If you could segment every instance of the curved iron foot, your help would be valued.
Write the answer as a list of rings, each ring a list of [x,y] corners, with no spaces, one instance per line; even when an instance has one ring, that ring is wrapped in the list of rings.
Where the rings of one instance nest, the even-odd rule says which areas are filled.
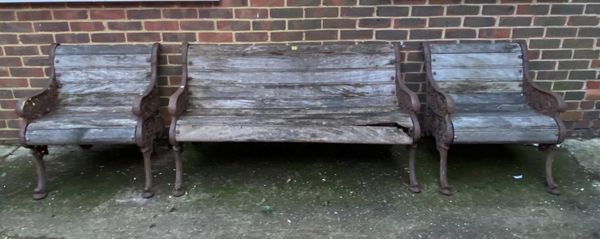
[[[415,144],[408,146],[409,148],[409,177],[410,183],[409,190],[414,193],[419,193],[422,191],[421,190],[420,186],[416,177],[415,164],[415,157],[417,145]]]
[[[185,190],[183,189],[182,182],[183,181],[182,176],[182,162],[181,155],[183,150],[183,146],[180,144],[178,145],[174,145],[173,148],[175,156],[175,164],[176,176],[174,189],[173,194],[173,196],[178,197],[182,196],[185,194]]]
[[[144,161],[144,162],[145,184],[144,189],[142,196],[144,198],[150,198],[154,196],[154,193],[152,189],[152,176],[151,161],[151,157],[153,150],[152,146],[148,146],[148,147],[141,148],[141,152],[143,153]]]
[[[558,186],[555,182],[553,177],[552,166],[553,164],[556,147],[555,145],[540,145],[540,150],[545,151],[547,151],[545,166],[546,187],[546,191],[551,194],[556,195],[560,195],[560,190]]]
[[[440,157],[440,193],[446,196],[450,196],[454,194],[451,187],[448,182],[447,175],[447,154],[449,147],[444,145],[440,145],[437,147]]]
[[[33,200],[40,200],[46,198],[48,194],[46,190],[46,179],[45,164],[43,160],[43,157],[48,154],[48,149],[46,145],[42,146],[32,146],[28,147],[35,159],[36,170],[37,176],[37,185],[33,193]]]

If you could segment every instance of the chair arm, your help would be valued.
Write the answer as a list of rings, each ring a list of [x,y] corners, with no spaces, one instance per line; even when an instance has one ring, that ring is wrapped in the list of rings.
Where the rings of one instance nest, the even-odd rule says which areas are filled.
[[[401,84],[397,82],[396,86],[397,90],[397,97],[399,104],[402,109],[416,113],[420,112],[420,102],[417,95],[407,87],[403,84]]]
[[[58,102],[58,93],[59,83],[55,79],[53,74],[50,78],[50,81],[47,87],[40,92],[32,96],[27,98],[21,99],[17,102],[15,110],[17,115],[23,118],[28,121],[38,118],[48,113],[55,107]]]
[[[450,96],[443,92],[430,80],[427,81],[428,86],[426,91],[427,103],[429,108],[433,113],[442,117],[445,117],[455,112],[454,102]]]
[[[187,87],[182,85],[173,95],[169,98],[168,111],[171,117],[174,118],[179,116],[182,114],[186,107],[187,99],[189,93]]]
[[[523,91],[527,104],[533,108],[536,111],[543,114],[551,116],[555,116],[557,114],[566,110],[566,104],[559,95],[553,92],[550,92],[540,88],[528,79],[526,79],[523,84]]]

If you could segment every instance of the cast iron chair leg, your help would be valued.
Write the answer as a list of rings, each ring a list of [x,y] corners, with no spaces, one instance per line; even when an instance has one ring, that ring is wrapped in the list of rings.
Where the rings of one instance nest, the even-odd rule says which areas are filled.
[[[552,145],[543,145],[539,147],[543,151],[547,151],[545,166],[546,187],[546,191],[551,194],[556,195],[560,195],[560,190],[558,186],[555,182],[553,177],[552,166],[553,164],[556,146]]]
[[[446,146],[438,146],[437,148],[439,152],[440,156],[440,191],[443,195],[450,196],[453,194],[452,190],[448,182],[447,175],[447,153],[449,148]]]
[[[144,162],[145,184],[143,194],[142,193],[143,198],[150,198],[154,196],[154,193],[152,189],[152,177],[151,160],[151,156],[153,152],[153,150],[152,146],[148,146],[140,149],[143,155],[144,161]]]
[[[48,150],[47,146],[31,146],[30,149],[32,154],[36,160],[37,186],[34,190],[33,195],[33,200],[40,200],[46,198],[48,194],[46,190],[46,184],[45,165],[43,159],[44,156],[48,154]]]
[[[418,182],[416,177],[415,166],[415,157],[417,145],[415,144],[408,146],[409,148],[409,177],[410,183],[409,190],[414,193],[420,193],[421,191],[420,186]]]
[[[181,155],[183,150],[183,146],[181,145],[175,145],[173,147],[175,158],[175,164],[176,174],[175,185],[174,189],[173,194],[175,197],[179,197],[185,194],[185,191],[182,186],[182,162]]]

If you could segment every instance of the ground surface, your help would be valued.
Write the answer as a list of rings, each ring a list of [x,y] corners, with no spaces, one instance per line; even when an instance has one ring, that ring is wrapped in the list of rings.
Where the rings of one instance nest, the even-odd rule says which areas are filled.
[[[563,193],[559,196],[548,195],[543,188],[543,154],[529,146],[456,146],[451,149],[449,166],[450,180],[457,193],[450,198],[437,193],[438,159],[433,145],[427,142],[419,146],[417,174],[424,190],[419,195],[407,191],[407,154],[404,147],[301,144],[218,144],[186,145],[184,168],[187,195],[178,199],[169,196],[174,174],[172,170],[172,153],[166,148],[159,148],[154,161],[156,196],[148,200],[141,199],[142,173],[141,155],[135,147],[96,147],[86,151],[76,147],[51,147],[47,162],[50,196],[42,201],[31,201],[31,192],[34,187],[35,173],[31,158],[25,150],[6,147],[2,150],[0,161],[0,238],[154,238],[161,237],[182,238],[600,238],[600,140],[570,140],[560,149],[555,165],[555,175]]]

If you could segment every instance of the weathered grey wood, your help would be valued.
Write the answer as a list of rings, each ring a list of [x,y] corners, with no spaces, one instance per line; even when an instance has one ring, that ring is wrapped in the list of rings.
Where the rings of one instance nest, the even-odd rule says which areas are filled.
[[[475,113],[498,112],[526,112],[532,110],[524,103],[499,103],[496,102],[492,103],[476,103],[462,104],[457,106],[456,112],[461,113]]]
[[[105,55],[112,54],[120,55],[125,54],[144,54],[148,55],[151,51],[153,47],[146,45],[62,45],[56,49],[56,55],[96,55],[101,54]]]
[[[381,83],[386,82],[393,86],[395,77],[395,72],[393,68],[387,69],[372,69],[356,70],[336,69],[320,71],[321,70],[291,70],[283,72],[267,72],[259,70],[250,72],[233,72],[229,71],[223,72],[219,71],[201,72],[190,70],[188,74],[191,79],[188,82],[190,86],[216,84],[300,84],[304,85],[323,84],[338,84]]]
[[[64,94],[73,94],[82,95],[94,93],[106,93],[135,94],[142,94],[148,84],[147,82],[131,82],[128,84],[110,84],[98,83],[93,83],[71,84],[66,84],[61,87],[61,92]]]
[[[61,129],[42,129],[26,130],[26,143],[32,145],[56,145],[73,144],[77,145],[94,144],[130,144],[135,143],[135,128],[127,127],[129,128],[83,128]]]
[[[250,98],[238,98],[226,99],[220,98],[216,99],[212,98],[202,98],[190,97],[189,101],[190,107],[201,108],[257,108],[261,109],[268,108],[328,108],[332,107],[335,108],[346,107],[350,108],[354,107],[385,106],[397,105],[397,102],[395,98],[387,97],[356,97],[352,98],[346,97],[334,96],[329,98],[309,99],[289,99],[267,98],[262,99]]]
[[[452,93],[456,94],[463,93],[484,93],[507,92],[522,92],[522,81],[489,81],[467,80],[461,81],[442,81],[436,82],[439,89],[440,89],[447,93]]]
[[[117,68],[145,67],[149,69],[151,64],[150,60],[151,56],[147,54],[136,54],[132,55],[62,55],[55,57],[54,64],[56,68],[64,69],[65,68],[76,68],[80,69],[104,67]]]
[[[126,113],[128,114],[132,112],[132,105],[124,105],[107,107],[101,106],[71,106],[59,105],[52,113],[63,115],[102,115],[116,113]]]
[[[127,105],[132,105],[135,98],[140,95],[134,94],[119,94],[97,93],[90,93],[85,95],[63,94],[59,94],[60,104],[62,106],[102,106],[107,107]]]
[[[73,83],[77,84],[90,82],[100,84],[114,84],[123,83],[125,84],[133,82],[150,82],[150,76],[151,72],[148,67],[130,68],[118,68],[118,74],[115,74],[116,70],[115,68],[107,67],[102,68],[100,67],[92,67],[85,69],[64,69],[59,67],[56,68],[57,80],[62,83]]]
[[[458,94],[449,94],[452,98],[457,106],[458,107],[463,104],[490,104],[494,103],[501,104],[520,104],[524,102],[524,98],[521,92],[500,92],[498,93],[472,93],[466,94],[468,93]]]
[[[493,81],[521,81],[523,78],[523,71],[521,67],[507,68],[509,67],[500,67],[496,68],[490,67],[470,67],[460,68],[448,68],[432,69],[434,80],[439,81],[457,81],[470,80]]]
[[[201,126],[179,125],[177,128],[176,140],[180,142],[191,141],[216,142],[245,142],[249,141],[272,142],[316,142],[337,143],[402,144],[412,144],[412,139],[406,133],[395,127],[350,126],[340,126],[336,127],[328,126],[241,126]]]
[[[113,128],[111,127],[135,128],[138,119],[131,114],[123,114],[99,115],[88,115],[84,116],[78,115],[61,115],[55,114],[36,121],[28,126],[28,130],[41,129],[62,129],[85,128]]]
[[[338,44],[324,45],[296,45],[292,46],[277,44],[245,45],[221,45],[199,44],[197,45],[190,45],[188,51],[188,58],[199,56],[211,56],[215,55],[222,56],[238,56],[242,55],[263,56],[294,55],[304,54],[349,55],[382,54],[394,54],[394,46],[391,44],[373,44],[343,45]]]
[[[198,109],[191,107],[187,108],[185,115],[207,115],[211,116],[226,115],[243,116],[266,115],[285,115],[292,114],[313,115],[324,114],[326,115],[363,114],[385,112],[392,112],[401,110],[397,107],[382,107],[376,106],[374,107],[360,107],[350,108],[346,107],[332,108],[293,108],[281,109],[271,108],[273,109],[266,108],[255,109],[247,108],[249,109],[233,108],[235,109],[227,108],[212,108]]]
[[[193,58],[188,67],[188,71],[215,71],[226,70],[236,72],[258,71],[257,70],[270,72],[271,71],[299,71],[329,69],[359,69],[382,68],[394,68],[395,61],[389,58],[389,55],[372,55],[352,56],[334,55],[329,56],[313,55],[306,54],[302,57],[286,56],[255,56],[251,57],[237,56],[228,56],[205,58]]]
[[[396,97],[395,90],[395,86],[386,82],[386,84],[337,84],[325,85],[303,84],[280,84],[274,85],[252,84],[235,84],[209,85],[196,87],[194,91],[190,92],[192,96],[199,97],[230,98],[240,98],[240,96],[252,98],[260,98],[267,97],[316,99],[329,97],[332,95],[342,95],[348,97],[389,96],[391,99]]]
[[[432,54],[431,65],[433,69],[452,68],[488,67],[515,68],[522,68],[522,56],[520,50],[519,52],[505,53],[489,53],[483,54],[479,53],[457,54]]]
[[[521,49],[518,43],[507,43],[497,43],[493,44],[485,43],[459,44],[432,44],[430,47],[430,51],[432,54],[445,53],[451,54],[472,53],[514,53],[521,52]]]

